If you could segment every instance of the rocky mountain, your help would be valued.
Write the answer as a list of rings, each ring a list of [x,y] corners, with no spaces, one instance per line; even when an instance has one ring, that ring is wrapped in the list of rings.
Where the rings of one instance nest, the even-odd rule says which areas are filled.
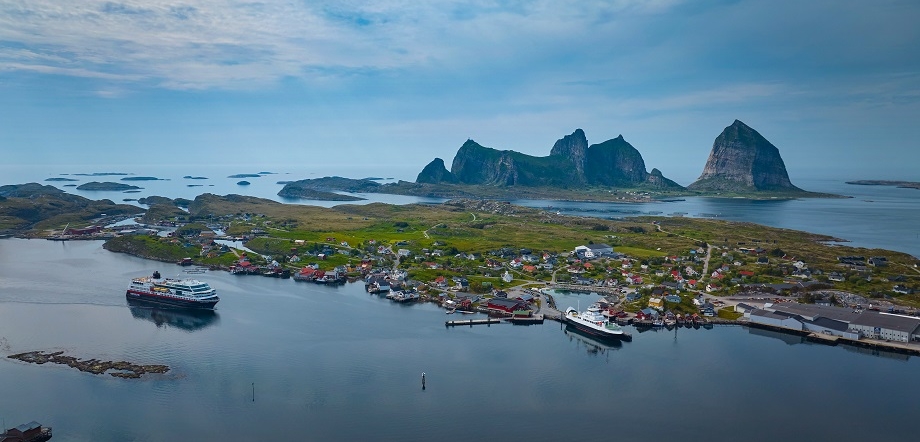
[[[630,143],[626,142],[622,135],[618,137],[589,147],[587,153],[587,161],[585,169],[586,182],[614,187],[625,187],[634,186],[638,183],[646,183],[648,175],[642,155]]]
[[[555,142],[548,157],[537,157],[509,150],[500,150],[484,147],[472,140],[467,140],[459,149],[453,160],[450,172],[444,165],[443,161],[436,159],[427,165],[417,179],[416,183],[439,184],[468,184],[472,185],[553,187],[567,189],[588,186],[621,187],[648,187],[682,189],[678,184],[665,178],[658,172],[654,177],[649,174],[640,153],[620,136],[602,143],[589,146],[584,131],[579,129]]]
[[[434,158],[418,175],[416,181],[418,183],[426,183],[430,184],[445,183],[455,183],[458,181],[451,172],[447,170],[444,161],[440,158]]]
[[[804,192],[791,183],[783,161],[777,148],[756,131],[739,120],[735,120],[733,124],[725,128],[715,140],[709,157],[702,173],[696,182],[687,187],[692,190],[716,192],[760,192],[764,191],[783,192]]]
[[[581,129],[576,129],[572,134],[565,136],[561,139],[557,140],[550,152],[550,156],[560,156],[568,159],[574,163],[576,171],[579,175],[584,175],[584,170],[587,159],[587,154],[589,147],[584,131]]]

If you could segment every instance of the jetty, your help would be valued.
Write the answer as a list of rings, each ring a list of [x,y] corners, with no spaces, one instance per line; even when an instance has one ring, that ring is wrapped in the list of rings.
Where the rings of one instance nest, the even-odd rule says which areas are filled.
[[[445,322],[445,326],[461,326],[466,325],[470,326],[475,325],[484,325],[499,324],[503,322],[501,319],[495,318],[488,318],[486,319],[480,319],[458,320],[450,320]]]

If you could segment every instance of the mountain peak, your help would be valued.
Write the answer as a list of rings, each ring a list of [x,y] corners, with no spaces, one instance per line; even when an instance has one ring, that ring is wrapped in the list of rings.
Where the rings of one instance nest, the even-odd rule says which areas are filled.
[[[444,182],[447,183],[456,183],[457,181],[456,177],[447,170],[444,161],[440,158],[434,158],[418,175],[416,181],[418,183],[426,183],[435,184]]]
[[[715,140],[709,157],[702,173],[698,180],[688,187],[693,190],[720,191],[801,191],[790,182],[784,163],[777,148],[754,129],[736,119],[730,126],[726,127]]]
[[[578,127],[572,134],[566,136],[556,141],[551,150],[550,156],[561,156],[567,158],[573,163],[578,176],[583,176],[584,172],[587,155],[588,145],[584,131]]]

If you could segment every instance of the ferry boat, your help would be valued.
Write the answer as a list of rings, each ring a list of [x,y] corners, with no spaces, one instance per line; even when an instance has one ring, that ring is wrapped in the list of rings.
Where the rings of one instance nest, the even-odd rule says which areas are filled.
[[[565,314],[566,322],[582,332],[597,336],[612,338],[628,338],[629,336],[621,327],[614,322],[610,322],[602,313],[600,308],[596,306],[591,306],[585,311],[580,313],[575,309],[571,307],[567,308]]]
[[[183,308],[213,308],[219,301],[216,291],[206,283],[195,279],[176,279],[162,278],[159,272],[155,271],[150,277],[133,278],[126,293],[127,299],[135,299]]]

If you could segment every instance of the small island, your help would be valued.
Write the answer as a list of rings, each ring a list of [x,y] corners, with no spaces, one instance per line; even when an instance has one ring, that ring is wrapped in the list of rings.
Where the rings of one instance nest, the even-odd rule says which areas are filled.
[[[83,360],[70,356],[65,356],[63,351],[51,352],[34,351],[7,356],[8,358],[18,360],[23,362],[41,365],[48,363],[66,365],[84,372],[95,374],[108,374],[114,377],[125,378],[139,378],[146,373],[165,373],[169,371],[169,367],[165,365],[140,365],[124,361],[101,361],[97,359],[87,359]]]
[[[59,177],[55,177],[51,178],[45,179],[46,182],[73,182],[80,181],[77,179]]]
[[[879,180],[858,180],[856,181],[847,181],[846,184],[856,185],[879,186],[892,186],[900,188],[907,188],[916,189],[920,190],[920,182],[901,181]]]
[[[94,173],[75,173],[72,175],[79,176],[91,176],[95,177],[102,176],[123,176],[130,175],[129,173],[115,172],[96,172]]]
[[[131,176],[133,177],[129,177],[121,178],[121,181],[152,181],[165,180],[156,177],[144,176]]]
[[[243,180],[238,182],[235,184],[243,186],[247,186],[251,184],[249,181],[247,181]]]
[[[258,174],[234,174],[236,175],[231,175],[227,177],[229,178],[257,178],[262,176]]]
[[[94,191],[117,191],[136,190],[143,189],[140,187],[121,183],[109,182],[94,182],[85,183],[77,187],[77,190]]]
[[[317,200],[322,201],[358,201],[365,200],[365,198],[349,195],[344,195],[332,192],[318,190],[306,188],[299,188],[294,190],[290,189],[284,194],[284,198]]]
[[[204,180],[208,179],[207,177],[195,176],[194,176],[187,175],[182,178],[186,179],[199,180]]]

